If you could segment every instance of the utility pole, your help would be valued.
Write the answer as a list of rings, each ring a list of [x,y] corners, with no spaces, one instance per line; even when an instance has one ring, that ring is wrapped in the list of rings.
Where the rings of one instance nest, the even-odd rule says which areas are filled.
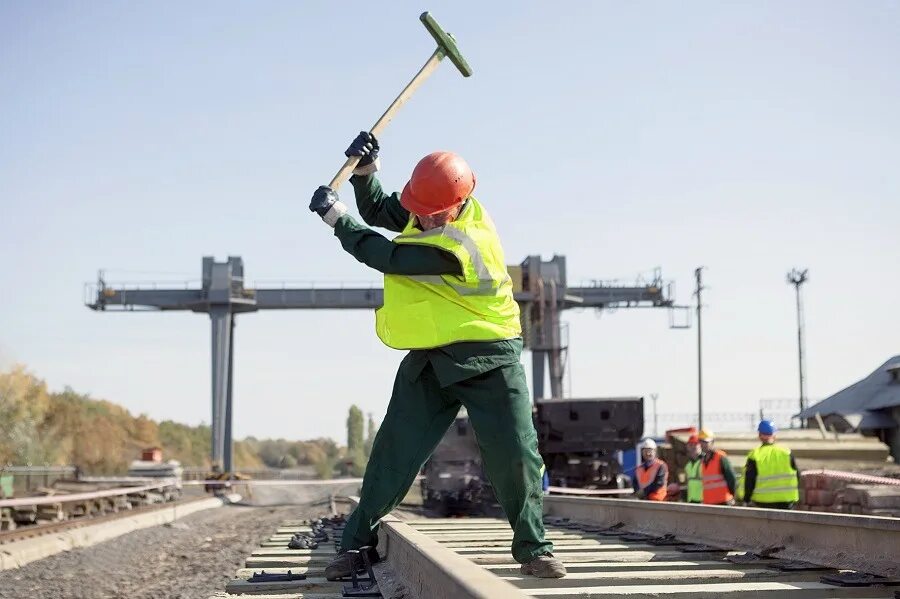
[[[702,366],[702,298],[701,294],[704,288],[702,282],[702,270],[705,268],[701,266],[695,269],[695,274],[696,284],[695,293],[697,301],[696,311],[697,321],[697,359],[698,381],[698,428],[703,429],[703,389]]]
[[[657,405],[658,393],[652,393],[651,398],[653,405],[653,425],[654,437],[658,437],[658,418]]]
[[[808,269],[799,270],[801,269],[794,268],[787,275],[787,282],[795,286],[796,300],[797,322],[798,356],[799,374],[799,407],[801,412],[806,409],[805,372],[805,342],[804,338],[805,334],[805,327],[801,287],[808,279]],[[804,429],[803,419],[801,419],[800,427]]]

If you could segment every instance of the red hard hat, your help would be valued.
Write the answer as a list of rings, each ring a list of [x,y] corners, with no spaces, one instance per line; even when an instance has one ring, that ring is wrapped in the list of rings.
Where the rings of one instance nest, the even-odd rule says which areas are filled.
[[[688,438],[687,443],[689,445],[695,444],[693,445],[699,444],[699,439],[698,435],[694,434]]]
[[[475,175],[463,158],[452,152],[438,151],[428,155],[418,162],[408,182],[402,192],[400,202],[405,209],[417,215],[426,216],[443,212],[461,204],[473,192],[475,185]]]

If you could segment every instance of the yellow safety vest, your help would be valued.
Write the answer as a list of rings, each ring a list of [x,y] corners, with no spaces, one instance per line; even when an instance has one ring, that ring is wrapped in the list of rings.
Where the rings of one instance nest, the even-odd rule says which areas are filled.
[[[755,486],[750,500],[756,504],[775,503],[786,503],[799,501],[799,488],[797,478],[797,472],[791,465],[791,450],[772,444],[765,444],[754,449],[748,454],[747,460],[755,460],[757,473]],[[746,479],[746,464],[744,468]]]
[[[399,244],[416,244],[440,248],[454,255],[460,263],[462,275],[436,275],[414,276],[390,274],[384,276],[384,304],[376,313],[376,333],[383,343],[395,349],[427,349],[465,341],[493,341],[517,338],[521,335],[519,308],[513,296],[512,282],[507,271],[502,247],[492,220],[479,202],[473,197],[469,197],[456,220],[442,227],[424,231],[417,228],[416,218],[412,214],[406,228],[392,241]]]
[[[703,483],[701,475],[701,470],[702,458],[698,459],[687,463],[684,468],[687,482],[687,502],[694,503],[703,503]]]

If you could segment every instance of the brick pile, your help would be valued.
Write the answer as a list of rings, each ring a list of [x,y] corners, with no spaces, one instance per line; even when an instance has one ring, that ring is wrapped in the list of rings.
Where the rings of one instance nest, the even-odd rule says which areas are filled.
[[[854,473],[826,470],[802,472],[801,478],[800,501],[796,508],[800,510],[839,513],[860,514],[893,517],[900,517],[900,479],[864,475]]]

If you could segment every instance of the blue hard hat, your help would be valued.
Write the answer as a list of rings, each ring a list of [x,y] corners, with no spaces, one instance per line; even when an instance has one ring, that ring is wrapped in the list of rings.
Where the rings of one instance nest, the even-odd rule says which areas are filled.
[[[768,420],[761,420],[758,426],[758,433],[768,435],[772,435],[776,434],[777,430],[776,425],[772,421]]]

